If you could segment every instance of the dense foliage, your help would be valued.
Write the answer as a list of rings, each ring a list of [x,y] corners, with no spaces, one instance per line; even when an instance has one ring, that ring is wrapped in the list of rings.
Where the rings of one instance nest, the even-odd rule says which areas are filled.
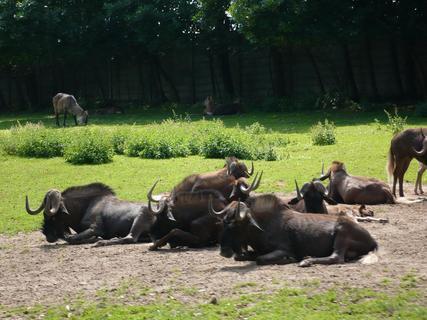
[[[341,47],[346,61],[345,83],[349,83],[347,93],[353,99],[358,100],[359,94],[350,61],[348,43],[355,40],[366,43],[366,53],[368,61],[372,61],[371,43],[379,37],[389,39],[391,46],[391,54],[397,53],[396,44],[402,43],[404,48],[405,69],[422,84],[427,82],[415,45],[427,31],[427,7],[424,0],[401,1],[343,0],[304,1],[300,0],[287,1],[279,0],[260,1],[254,0],[149,0],[134,1],[128,0],[57,1],[53,0],[0,0],[0,73],[7,74],[17,82],[17,90],[22,92],[22,104],[31,109],[37,108],[39,101],[35,71],[41,68],[57,67],[53,75],[59,83],[60,73],[65,68],[74,68],[82,64],[93,65],[94,78],[99,77],[99,62],[114,64],[121,60],[132,61],[138,69],[143,61],[151,63],[150,81],[158,82],[161,77],[166,84],[172,100],[180,101],[176,85],[160,62],[161,57],[180,48],[197,48],[207,54],[211,69],[216,62],[219,76],[228,98],[236,97],[235,80],[232,76],[229,56],[242,49],[244,38],[253,47],[270,47],[273,66],[272,73],[280,69],[284,58],[283,53],[295,46],[304,47],[315,70],[321,91],[326,91],[316,60],[311,51],[312,46],[333,44]],[[275,95],[281,96],[289,94],[285,90],[283,74],[278,73],[272,77],[275,82]],[[372,65],[369,72],[370,84],[374,96],[379,95]],[[6,107],[6,93],[0,91],[0,110]],[[411,79],[404,89],[410,93],[416,86]],[[160,96],[166,99],[165,90],[158,87]],[[103,97],[108,98],[107,88],[101,88]],[[215,83],[212,88],[215,96]]]

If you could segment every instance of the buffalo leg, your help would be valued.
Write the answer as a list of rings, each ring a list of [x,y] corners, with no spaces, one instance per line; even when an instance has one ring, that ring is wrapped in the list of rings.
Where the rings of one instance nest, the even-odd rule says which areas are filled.
[[[197,246],[200,242],[200,237],[196,236],[189,232],[184,231],[180,229],[174,228],[176,229],[171,230],[167,235],[160,239],[154,242],[153,245],[149,247],[149,250],[156,250],[161,247],[165,246],[171,239],[175,238],[177,238],[173,240],[178,240],[179,242],[189,246]]]
[[[419,169],[418,169],[416,181],[415,186],[414,193],[418,195],[418,191],[419,189],[419,193],[422,194],[424,193],[422,187],[422,177],[427,167],[423,164],[424,163],[419,162]]]
[[[76,116],[74,114],[73,116],[76,127],[78,125]]]
[[[65,109],[64,112],[63,127],[67,126],[66,125],[66,122],[67,112]]]
[[[146,232],[147,225],[146,220],[145,222],[143,216],[141,213],[134,221],[132,225],[129,233],[126,237],[120,238],[115,238],[107,240],[100,240],[94,245],[95,247],[112,245],[119,244],[130,244],[138,242],[139,239],[142,233]]]
[[[55,113],[55,115],[57,127],[60,127],[59,120],[59,114],[57,113]]]
[[[403,181],[404,175],[408,168],[410,163],[411,159],[405,159],[405,160],[402,166],[402,170],[400,175],[399,178],[399,196],[402,197],[404,196],[403,189]]]
[[[286,264],[293,263],[296,261],[294,258],[290,257],[288,252],[283,250],[276,250],[274,251],[264,255],[258,256],[256,259],[256,263],[259,265],[282,264]]]
[[[65,241],[70,244],[78,244],[93,243],[99,240],[98,236],[101,236],[95,229],[91,228],[89,228],[80,233],[74,235],[70,235],[65,237]]]
[[[396,188],[397,180],[399,183],[399,196],[402,197],[404,196],[403,189],[403,181],[404,175],[412,159],[407,157],[406,158],[402,158],[396,159],[396,164],[395,168],[393,172],[393,195],[396,196]]]

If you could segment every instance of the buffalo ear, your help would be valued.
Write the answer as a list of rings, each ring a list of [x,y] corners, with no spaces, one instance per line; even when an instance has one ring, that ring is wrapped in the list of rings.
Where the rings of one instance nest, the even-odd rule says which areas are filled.
[[[337,205],[338,203],[334,200],[331,198],[327,196],[325,196],[323,197],[324,201],[326,201],[328,204],[333,205]]]
[[[70,214],[66,208],[63,202],[61,200],[60,207],[62,212],[68,215],[70,215]]]
[[[298,197],[296,197],[294,198],[288,202],[288,204],[293,205],[297,204],[300,200],[299,201]]]

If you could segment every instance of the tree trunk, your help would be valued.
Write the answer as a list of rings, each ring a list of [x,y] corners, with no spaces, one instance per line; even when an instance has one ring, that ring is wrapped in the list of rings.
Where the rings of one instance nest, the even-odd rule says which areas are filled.
[[[97,64],[95,63],[93,64],[94,76],[95,80],[101,93],[102,97],[104,101],[107,100],[107,93],[104,87],[101,75]]]
[[[215,77],[215,73],[214,66],[213,57],[211,53],[210,52],[208,53],[209,65],[210,74],[212,90],[212,95],[215,97],[217,94]]]
[[[284,69],[283,62],[282,53],[280,49],[275,47],[271,47],[270,50],[271,55],[272,65],[271,75],[273,83],[273,91],[276,96],[284,96],[285,94],[285,86]]]
[[[319,88],[322,94],[325,94],[325,87],[322,79],[321,74],[314,56],[310,48],[311,47],[306,46],[305,48],[308,56],[315,72]]]
[[[414,62],[412,58],[413,47],[413,43],[411,41],[407,40],[405,41],[404,42],[404,50],[405,68],[406,92],[406,97],[410,99],[418,98],[415,81],[415,78],[416,74],[415,69]]]
[[[218,56],[220,63],[221,73],[225,91],[226,95],[226,100],[230,100],[234,99],[235,94],[233,81],[231,71],[228,51],[223,51],[218,54]]]
[[[288,95],[292,97],[294,94],[294,70],[293,66],[294,62],[294,49],[292,45],[289,45],[287,49],[288,73],[287,79],[288,83]]]
[[[370,37],[366,34],[365,41],[365,47],[369,73],[370,78],[371,88],[374,100],[377,101],[379,100],[379,95],[376,78],[375,69],[372,56],[372,45]]]
[[[196,102],[196,89],[195,70],[195,48],[194,41],[191,41],[191,84],[191,92],[192,104],[195,104]]]
[[[154,61],[158,70],[160,75],[162,76],[166,83],[170,88],[172,92],[173,98],[172,96],[172,101],[176,102],[180,102],[180,98],[179,93],[172,79],[163,67],[158,57],[154,57]]]
[[[139,89],[140,95],[140,103],[143,104],[146,97],[145,90],[144,82],[143,61],[141,61],[142,59],[138,57],[136,57],[136,61],[137,67],[139,84],[140,90]]]
[[[399,62],[396,42],[394,38],[393,38],[391,39],[390,40],[390,50],[392,61],[393,70],[395,78],[396,84],[399,94],[399,98],[403,98],[404,94],[404,92],[402,80],[399,66]]]
[[[416,76],[419,80],[419,89],[421,93],[421,96],[424,100],[427,99],[427,82],[426,72],[421,60],[419,58],[416,52],[412,51],[412,52],[411,56],[414,63],[414,65],[416,72]]]
[[[348,44],[343,42],[342,47],[345,61],[346,71],[347,80],[348,80],[350,88],[350,96],[355,102],[359,101],[360,97],[359,98],[359,93],[354,75],[353,68],[351,62],[350,54]]]

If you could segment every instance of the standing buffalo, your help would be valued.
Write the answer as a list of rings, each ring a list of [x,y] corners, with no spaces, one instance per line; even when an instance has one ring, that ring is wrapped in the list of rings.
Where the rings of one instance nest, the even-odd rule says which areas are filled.
[[[382,181],[372,178],[352,176],[347,173],[344,163],[338,161],[334,161],[328,171],[326,175],[321,175],[320,180],[330,179],[329,190],[329,196],[338,203],[353,204],[364,204],[368,205],[381,204],[392,204],[396,203],[395,199],[388,185]]]
[[[66,118],[68,113],[72,114],[76,125],[80,124],[80,125],[84,124],[86,125],[88,121],[88,111],[83,110],[77,102],[74,96],[69,94],[61,93],[57,93],[52,99],[56,121],[57,126],[60,127],[59,120],[59,115],[64,114],[63,126],[65,127],[66,123]]]
[[[298,213],[292,210],[276,196],[269,194],[250,198],[246,203],[235,201],[228,205],[224,210],[223,231],[220,243],[222,256],[229,258],[235,255],[236,260],[252,260],[261,265],[272,264],[285,264],[300,261],[299,266],[304,267],[316,264],[331,264],[342,263],[348,260],[357,258],[367,254],[371,251],[376,250],[378,246],[376,242],[366,230],[346,216],[333,216],[317,214]],[[243,252],[242,248],[249,245],[254,251]]]
[[[28,197],[26,197],[26,209],[29,214],[34,215],[44,211],[44,219],[42,231],[48,242],[55,242],[59,239],[63,239],[70,244],[92,243],[98,241],[100,237],[111,243],[134,243],[148,239],[148,232],[154,218],[149,212],[147,206],[141,203],[118,200],[113,190],[109,187],[101,183],[93,183],[88,185],[73,187],[69,188],[62,192],[54,189],[48,191],[38,209],[32,210],[29,206]],[[71,228],[78,234],[71,235]],[[112,239],[119,236],[121,239]],[[104,241],[98,244],[106,244]]]
[[[160,200],[158,208],[153,208],[152,203],[152,192],[157,183],[157,181],[150,190],[148,194],[148,208],[154,217],[154,221],[150,229],[150,234],[154,243],[149,250],[155,250],[168,244],[172,247],[184,246],[193,247],[202,247],[216,244],[222,228],[220,221],[215,215],[209,215],[208,207],[209,199],[213,199],[214,203],[214,207],[218,210],[222,210],[228,203],[221,193],[215,190],[203,190],[192,192],[183,192],[175,193],[166,199]]]
[[[422,164],[427,164],[427,139],[423,131],[423,127],[418,129],[407,129],[397,134],[392,138],[388,156],[387,169],[389,176],[393,175],[393,194],[396,195],[396,189],[397,179],[399,182],[399,196],[404,197],[403,188],[403,181],[404,175],[407,170],[412,159],[415,158]],[[420,169],[417,179],[417,183],[421,178],[423,171]],[[415,193],[417,193],[417,184],[416,182]]]

